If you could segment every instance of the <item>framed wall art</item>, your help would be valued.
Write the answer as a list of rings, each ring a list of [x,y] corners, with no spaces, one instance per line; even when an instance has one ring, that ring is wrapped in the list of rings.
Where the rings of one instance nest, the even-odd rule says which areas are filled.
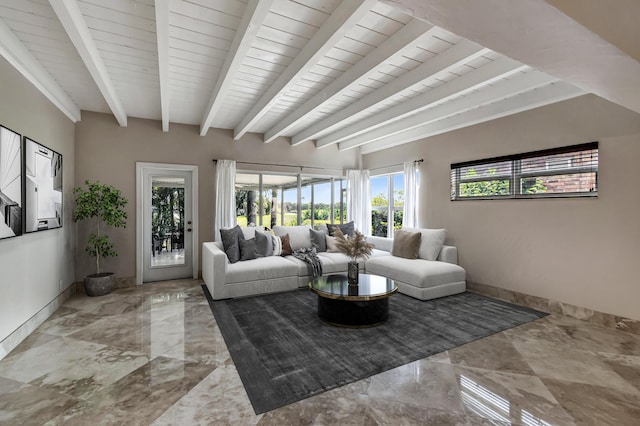
[[[26,233],[48,230],[62,227],[63,223],[62,207],[63,203],[63,182],[62,178],[63,168],[62,155],[51,149],[27,137],[24,137],[24,213],[23,217]]]
[[[21,149],[21,135],[3,126],[0,126],[0,239],[8,238],[18,236],[22,234],[22,172]]]

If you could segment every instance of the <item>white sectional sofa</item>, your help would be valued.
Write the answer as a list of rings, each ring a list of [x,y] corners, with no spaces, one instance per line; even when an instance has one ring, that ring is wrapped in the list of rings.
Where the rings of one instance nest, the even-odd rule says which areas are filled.
[[[310,268],[306,263],[290,255],[261,257],[255,259],[230,263],[220,242],[205,242],[203,246],[202,272],[205,283],[214,300],[290,290],[307,286],[311,275]],[[377,237],[368,237],[368,241],[375,245],[372,256],[365,262],[361,262],[362,267],[369,273],[386,276],[395,280],[400,292],[423,300],[457,293],[465,291],[465,271],[457,264],[457,249],[451,246],[443,246],[437,255],[437,260],[405,259],[390,255],[394,240]],[[276,235],[289,234],[292,250],[304,247],[311,248],[311,239],[309,235],[310,226],[293,226],[289,227],[273,227]],[[321,252],[317,254],[323,266],[323,275],[346,273],[349,257],[341,253]],[[242,228],[245,239],[254,238],[255,228]]]

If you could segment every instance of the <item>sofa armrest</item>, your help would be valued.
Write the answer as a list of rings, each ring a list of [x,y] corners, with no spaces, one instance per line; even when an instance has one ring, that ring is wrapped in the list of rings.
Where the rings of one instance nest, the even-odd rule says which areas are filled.
[[[393,244],[393,239],[388,238],[384,237],[372,236],[367,236],[366,239],[367,242],[373,244],[375,249],[391,252]]]
[[[228,260],[224,251],[220,248],[219,243],[211,242],[203,242],[202,258],[202,275],[206,285],[214,300],[225,299],[226,268]]]
[[[444,245],[441,250],[437,260],[447,262],[447,263],[458,264],[458,260],[457,249],[455,246],[450,246]]]

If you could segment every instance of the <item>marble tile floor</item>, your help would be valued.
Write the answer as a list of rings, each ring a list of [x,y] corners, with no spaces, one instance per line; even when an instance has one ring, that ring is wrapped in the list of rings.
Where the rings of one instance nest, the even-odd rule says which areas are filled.
[[[108,425],[112,424],[157,425],[280,425],[315,424],[324,425],[429,424],[603,425],[640,425],[640,336],[557,315],[553,315],[260,415],[255,415],[200,286],[200,280],[177,280],[121,289],[104,297],[92,298],[77,293],[0,363],[0,425]]]

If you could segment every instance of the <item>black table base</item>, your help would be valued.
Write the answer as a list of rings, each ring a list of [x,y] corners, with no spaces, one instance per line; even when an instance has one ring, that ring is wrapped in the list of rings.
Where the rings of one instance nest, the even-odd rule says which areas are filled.
[[[326,298],[318,294],[318,315],[320,319],[326,322],[337,326],[358,328],[361,327],[372,327],[383,323],[388,319],[389,311],[389,299],[385,298],[366,301],[355,301]]]

